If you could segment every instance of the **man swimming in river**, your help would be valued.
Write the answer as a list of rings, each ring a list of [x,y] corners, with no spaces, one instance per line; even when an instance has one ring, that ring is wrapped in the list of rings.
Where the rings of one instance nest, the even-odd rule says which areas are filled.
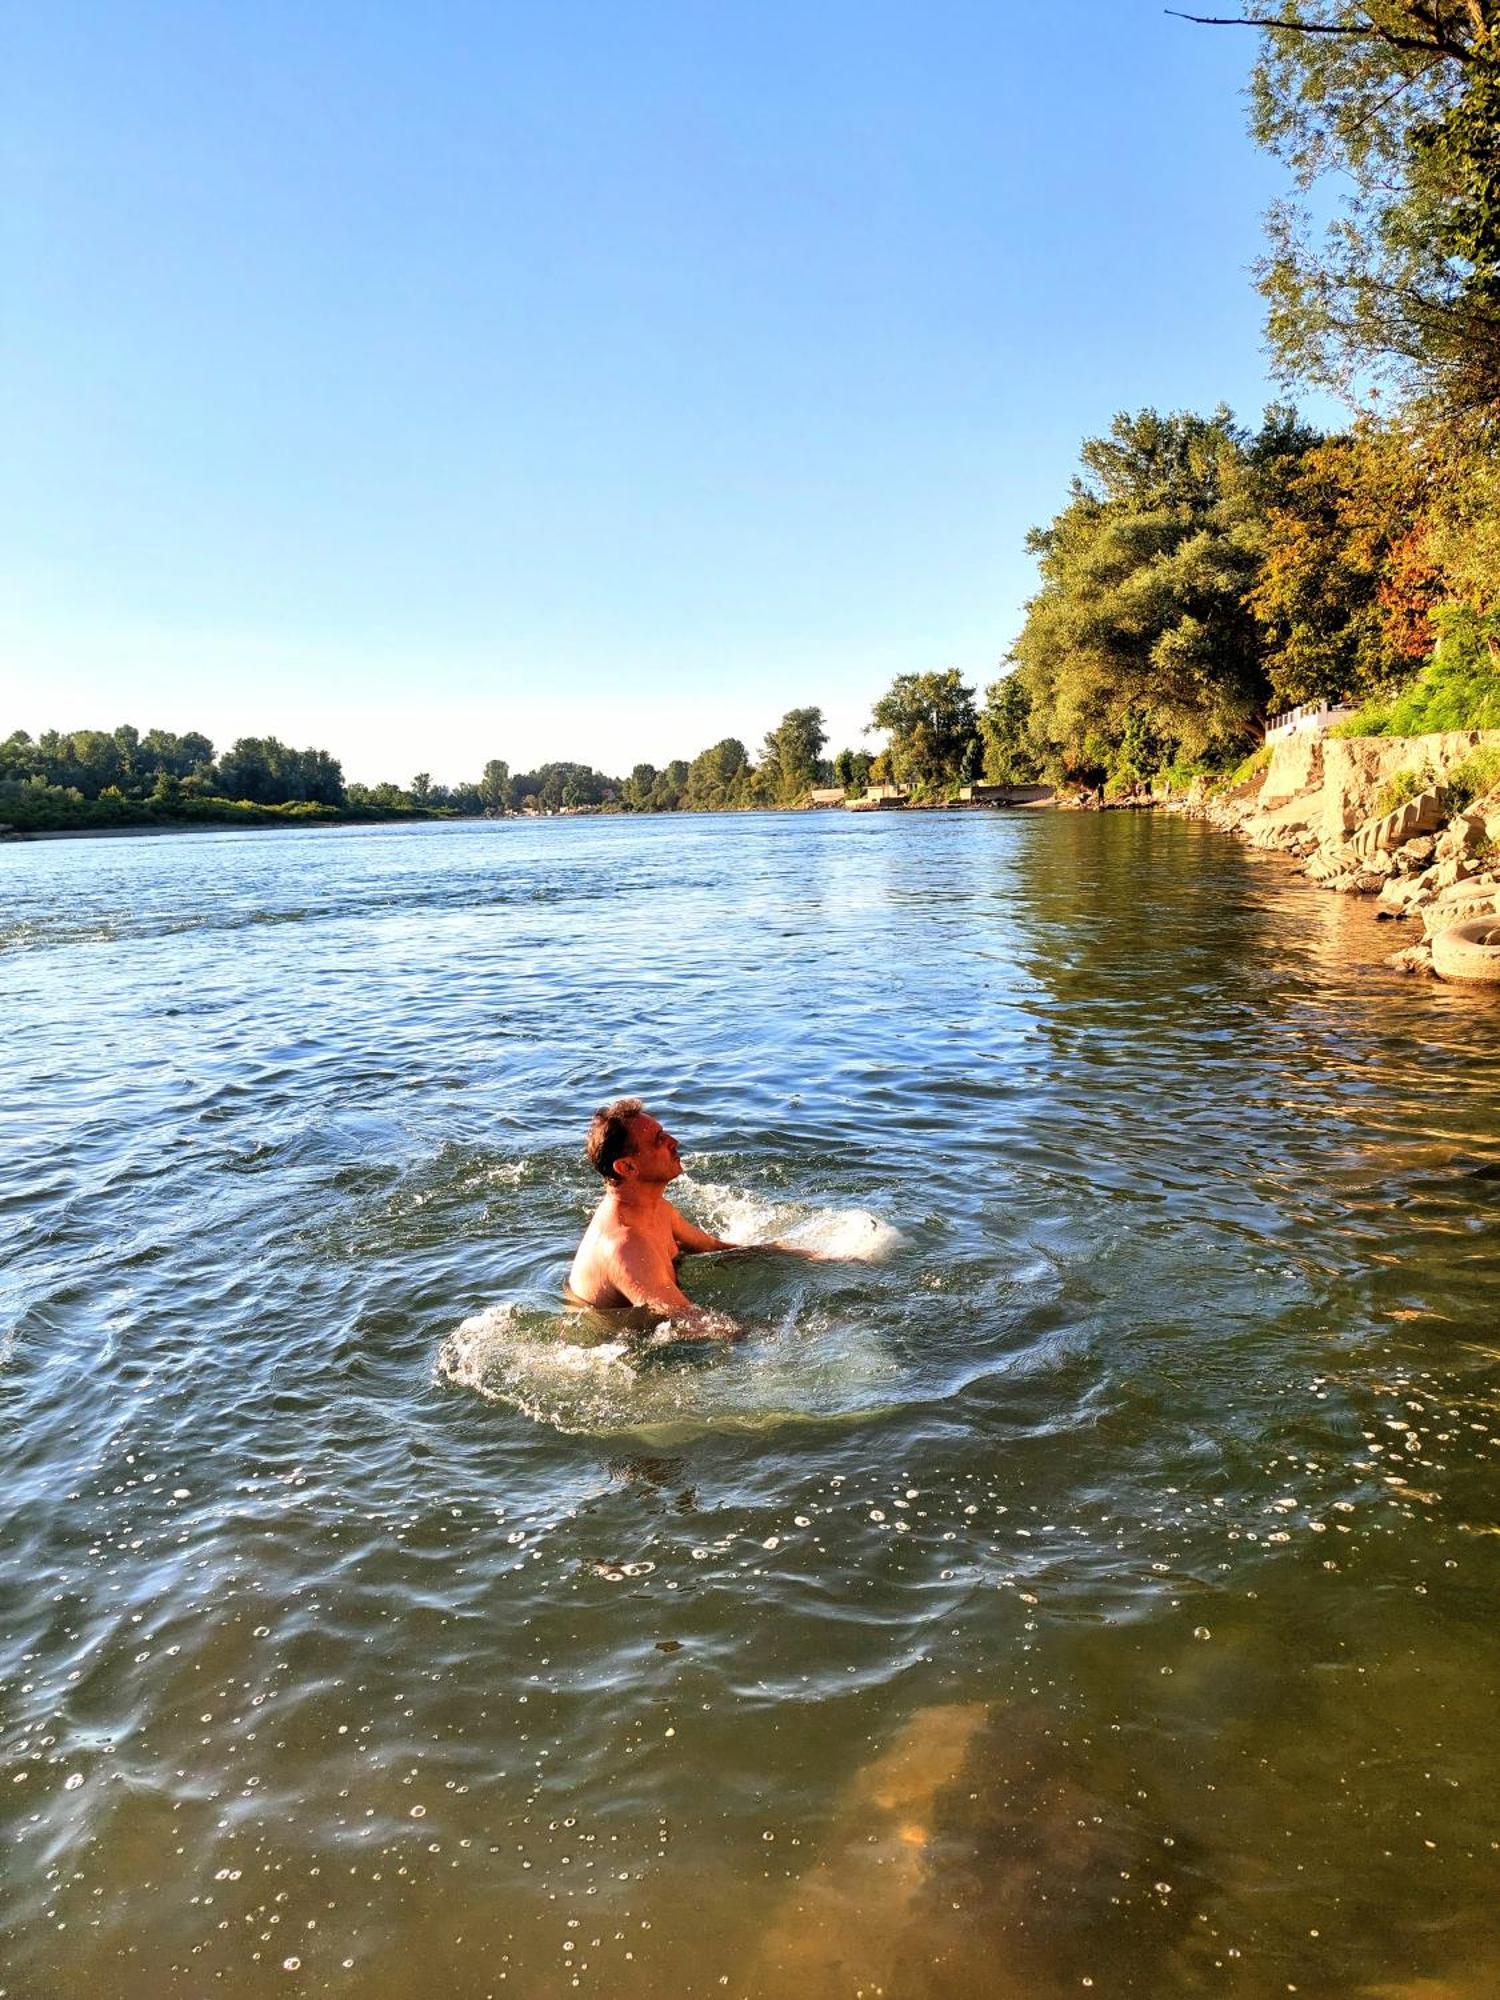
[[[586,1156],[605,1182],[605,1192],[575,1254],[565,1287],[567,1303],[603,1309],[641,1307],[671,1319],[684,1331],[701,1338],[734,1338],[740,1332],[720,1314],[710,1314],[695,1306],[678,1285],[677,1265],[684,1255],[757,1249],[807,1256],[815,1254],[779,1244],[754,1246],[734,1244],[696,1227],[665,1199],[665,1189],[682,1171],[679,1144],[637,1099],[621,1099],[597,1111],[586,1139]]]

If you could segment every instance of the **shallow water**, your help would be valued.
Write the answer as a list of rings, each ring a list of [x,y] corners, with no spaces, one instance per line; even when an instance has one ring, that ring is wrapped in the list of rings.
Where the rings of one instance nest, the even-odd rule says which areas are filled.
[[[590,821],[34,844],[0,849],[0,988],[5,1010],[0,1289],[0,1990],[7,1999],[264,1993],[817,1996],[1308,1995],[1471,2000],[1500,1991],[1494,1614],[1500,1557],[1500,1355],[1493,1308],[1500,1178],[1500,1013],[1488,999],[1386,972],[1392,929],[1209,830],[1172,819],[1014,814]],[[624,1089],[643,1094],[685,1145],[684,1208],[737,1235],[801,1232],[858,1260],[690,1264],[688,1287],[752,1329],[742,1346],[649,1353],[555,1304],[592,1193],[578,1145],[592,1106]]]

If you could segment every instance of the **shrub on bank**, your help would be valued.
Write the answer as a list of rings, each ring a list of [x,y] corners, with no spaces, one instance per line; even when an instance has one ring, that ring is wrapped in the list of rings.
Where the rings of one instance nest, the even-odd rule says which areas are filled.
[[[1231,788],[1247,782],[1268,769],[1273,755],[1273,746],[1265,741],[1230,771],[1227,782]]]
[[[1355,738],[1388,734],[1391,712],[1390,701],[1374,700],[1364,704],[1352,714],[1332,726],[1327,733],[1331,738]]]
[[[1480,746],[1449,772],[1443,783],[1446,802],[1450,812],[1463,812],[1477,801],[1486,797],[1500,785],[1500,745]]]
[[[41,778],[0,779],[0,822],[22,832],[62,830],[105,830],[118,826],[150,824],[155,816],[142,803],[127,800],[117,788],[110,787],[96,799],[88,799],[76,788],[51,785]]]
[[[1341,737],[1372,735],[1409,736],[1500,727],[1500,613],[1480,614],[1465,607],[1451,606],[1436,614],[1441,633],[1434,656],[1412,684],[1393,699],[1369,703],[1330,732]]]
[[[1430,766],[1407,767],[1394,774],[1383,786],[1376,799],[1375,813],[1382,816],[1394,810],[1433,786],[1436,781]]]
[[[149,801],[130,799],[116,786],[105,787],[96,798],[87,798],[78,788],[57,786],[35,777],[24,779],[0,779],[0,824],[22,833],[63,832],[102,832],[129,827],[234,826],[272,826],[292,824],[330,824],[353,820],[438,816],[412,813],[398,814],[383,809],[347,810],[307,800],[270,805],[183,790],[173,797],[157,796]]]
[[[1196,777],[1203,780],[1210,795],[1220,797],[1259,776],[1269,767],[1273,752],[1271,744],[1263,743],[1228,770],[1211,770],[1198,766],[1185,767],[1189,785]],[[1165,775],[1176,791],[1178,765],[1173,765]]]

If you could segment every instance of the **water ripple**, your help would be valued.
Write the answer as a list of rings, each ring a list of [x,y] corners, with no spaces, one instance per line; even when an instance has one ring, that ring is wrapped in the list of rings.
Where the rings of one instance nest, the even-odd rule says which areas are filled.
[[[1470,996],[1388,975],[1369,913],[1198,827],[1134,816],[817,816],[233,834],[6,848],[7,1095],[0,1109],[0,1393],[8,1450],[0,1510],[0,1955],[10,1993],[521,1992],[820,1994],[856,1980],[919,2000],[1115,1991],[1145,1995],[1489,1991],[1500,1966],[1487,1805],[1498,1752],[1489,1630],[1499,1570],[1500,1350],[1493,1338],[1500,1018]],[[659,1355],[557,1305],[568,1255],[594,1194],[578,1146],[592,1105],[626,1088],[648,1097],[689,1148],[683,1207],[733,1235],[797,1234],[842,1261],[690,1267],[689,1287],[750,1329],[740,1347]]]

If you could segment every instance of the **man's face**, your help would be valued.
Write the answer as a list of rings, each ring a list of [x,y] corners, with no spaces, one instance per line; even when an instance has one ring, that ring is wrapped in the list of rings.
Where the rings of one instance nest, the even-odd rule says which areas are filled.
[[[630,1125],[631,1151],[616,1165],[627,1167],[632,1177],[643,1184],[665,1185],[682,1172],[679,1144],[652,1115],[643,1111],[635,1116]]]

